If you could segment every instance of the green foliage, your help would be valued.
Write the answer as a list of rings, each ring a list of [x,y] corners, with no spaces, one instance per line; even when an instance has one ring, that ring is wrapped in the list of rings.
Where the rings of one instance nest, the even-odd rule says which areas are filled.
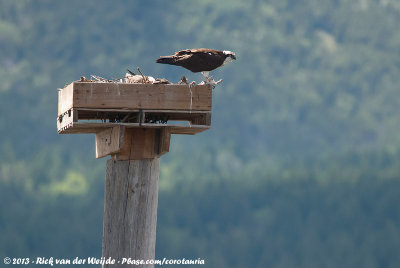
[[[88,190],[88,186],[86,181],[84,177],[79,173],[73,171],[69,171],[66,175],[64,180],[54,182],[45,186],[43,190],[48,193],[55,195],[59,195],[61,194],[73,196],[74,195],[79,195],[86,194]]]
[[[181,69],[153,63],[157,57],[185,48],[208,47],[236,51],[238,58],[236,62],[212,73],[225,81],[213,91],[213,116],[212,129],[197,136],[173,136],[170,153],[162,157],[157,250],[157,256],[204,258],[208,267],[398,267],[400,262],[397,252],[400,246],[399,186],[400,166],[400,94],[398,90],[400,65],[399,44],[400,5],[395,1],[368,0],[358,1],[309,0],[251,1],[131,1],[65,1],[1,0],[0,5],[0,234],[0,256],[101,256],[104,161],[94,159],[94,142],[92,136],[56,135],[57,89],[82,76],[96,75],[115,78],[138,66],[147,74],[177,82],[183,73],[191,80],[199,81],[200,76]]]
[[[400,217],[398,210],[393,210],[393,204],[400,202],[398,192],[399,180],[384,181],[364,179],[352,184],[344,181],[322,185],[313,180],[298,181],[294,173],[295,180],[275,181],[265,180],[255,185],[244,183],[242,178],[221,182],[210,182],[200,188],[193,182],[192,188],[184,190],[180,188],[160,196],[158,239],[158,256],[195,258],[202,255],[207,261],[208,267],[310,267],[396,267],[400,260],[397,253],[400,243],[400,233],[398,228]]]

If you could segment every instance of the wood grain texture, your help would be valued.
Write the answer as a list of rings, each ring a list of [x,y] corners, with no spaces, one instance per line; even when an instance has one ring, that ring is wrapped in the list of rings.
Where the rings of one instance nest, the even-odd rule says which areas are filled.
[[[73,104],[73,96],[74,84],[72,83],[66,87],[62,89],[59,89],[58,94],[58,115],[61,115],[71,109]]]
[[[155,136],[156,129],[146,128],[131,128],[129,129],[125,129],[122,148],[115,156],[115,160],[129,160],[150,159],[154,158],[156,155],[155,147],[156,149],[156,134]]]
[[[189,88],[185,85],[147,84],[106,83],[82,82],[75,82],[60,91],[59,96],[59,108],[58,113],[59,115],[72,108],[115,109],[147,109],[170,110],[200,110],[211,111],[212,102],[212,89],[210,85],[200,85]]]
[[[106,258],[110,257],[117,260],[122,260],[122,258],[131,258],[137,260],[147,260],[154,259],[155,255],[156,231],[158,196],[158,187],[159,171],[160,161],[158,157],[153,159],[149,159],[130,161],[115,161],[111,159],[107,161],[105,191],[105,199],[104,214],[102,256]],[[132,265],[105,265],[102,267],[132,267]],[[136,267],[154,267],[153,265],[135,266]]]
[[[164,128],[160,129],[157,129],[156,134],[156,150],[158,157],[159,157],[169,152],[170,142],[171,134],[169,128]]]
[[[71,111],[64,114],[64,115],[57,118],[57,129],[59,132],[71,127],[74,121],[74,110],[69,110]]]
[[[122,147],[124,135],[123,135],[125,128],[122,126],[117,126],[112,128],[108,128],[100,132],[96,133],[96,158],[101,158],[111,154],[114,154],[120,151]]]
[[[90,123],[72,122],[61,129],[61,126],[58,130],[58,134],[84,134],[97,133],[104,130],[104,129],[114,127],[118,125],[124,126],[128,129],[135,128],[142,128],[157,129],[168,128],[171,135],[172,134],[186,134],[193,135],[204,131],[210,129],[210,126],[198,125],[183,126],[170,124],[161,125],[161,124],[155,125],[157,124],[149,124],[129,123]]]

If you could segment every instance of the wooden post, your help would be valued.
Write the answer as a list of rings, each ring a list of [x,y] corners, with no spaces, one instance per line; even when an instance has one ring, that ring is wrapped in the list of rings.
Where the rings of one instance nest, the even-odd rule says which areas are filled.
[[[155,256],[156,228],[158,199],[158,184],[160,159],[157,157],[152,159],[132,160],[117,161],[112,159],[107,161],[105,192],[105,199],[102,252],[105,258],[112,257],[110,258],[122,262],[124,258],[130,258],[133,260],[153,260]],[[132,267],[132,264],[126,264],[116,263],[116,265],[103,265],[103,267]],[[154,267],[154,265],[140,265],[134,267]]]
[[[154,265],[138,265],[126,262],[126,258],[132,261],[142,260],[146,261],[154,260],[155,254],[156,232],[158,197],[158,186],[160,157],[169,151],[171,134],[186,134],[193,135],[209,129],[211,125],[212,89],[211,85],[199,85],[192,87],[184,85],[109,83],[87,82],[82,81],[72,83],[59,91],[57,126],[58,134],[89,133],[96,133],[96,158],[112,156],[107,162],[106,173],[102,252],[104,262],[109,259],[115,260],[115,264],[104,263],[102,267],[154,267]]]
[[[125,260],[146,261],[154,260],[155,256],[156,232],[158,197],[158,188],[160,156],[169,149],[170,135],[167,130],[146,129],[142,128],[128,129],[120,126],[111,130],[109,134],[102,132],[97,135],[97,151],[112,151],[114,147],[120,149],[107,163],[106,172],[105,195],[102,254],[106,260],[110,257],[117,262],[113,265],[104,264],[103,267],[132,267],[132,263]],[[153,265],[134,265],[140,267],[155,267]]]

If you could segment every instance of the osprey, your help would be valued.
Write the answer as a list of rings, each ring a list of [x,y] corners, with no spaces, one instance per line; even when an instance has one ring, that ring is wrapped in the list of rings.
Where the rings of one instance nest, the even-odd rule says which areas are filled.
[[[209,76],[209,72],[222,66],[231,61],[236,60],[236,56],[234,52],[228,51],[226,50],[222,51],[204,48],[200,48],[198,49],[188,49],[176,52],[174,55],[168,56],[163,56],[156,60],[157,63],[167,64],[180,66],[185,68],[193,72],[201,72],[205,79],[205,84],[219,84],[222,80],[216,82]]]

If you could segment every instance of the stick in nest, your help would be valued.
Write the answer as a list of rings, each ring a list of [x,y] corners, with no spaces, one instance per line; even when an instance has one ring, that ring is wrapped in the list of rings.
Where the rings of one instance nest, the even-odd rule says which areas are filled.
[[[105,78],[99,76],[93,75],[91,75],[92,80],[104,82],[110,82],[112,81]]]
[[[149,83],[148,77],[144,76],[139,67],[137,67],[138,72],[140,73],[143,78],[143,82],[145,83]]]

